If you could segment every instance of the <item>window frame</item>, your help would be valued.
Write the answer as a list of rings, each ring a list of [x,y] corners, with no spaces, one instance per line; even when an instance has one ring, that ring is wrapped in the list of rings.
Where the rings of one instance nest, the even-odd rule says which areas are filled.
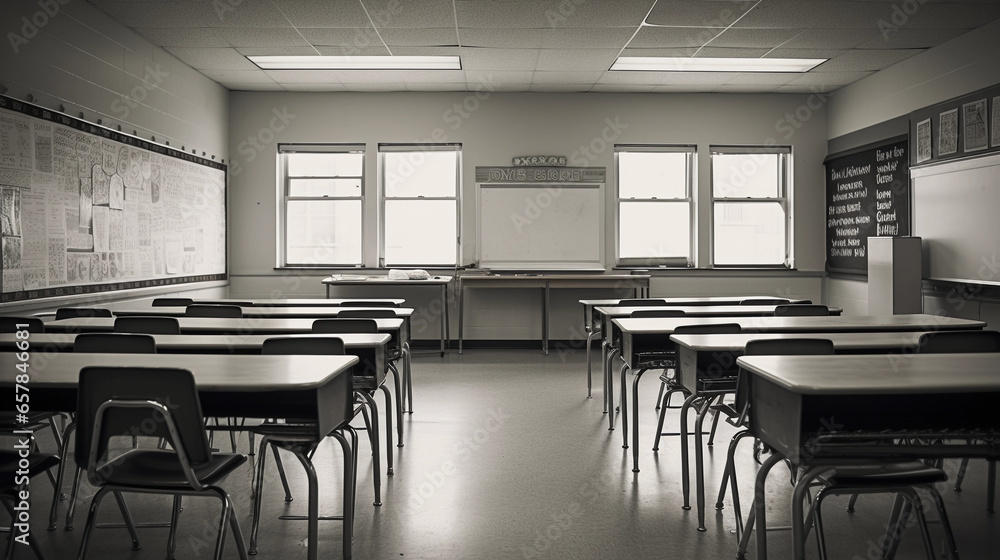
[[[755,268],[764,269],[794,269],[793,235],[794,226],[793,206],[792,202],[793,196],[792,147],[783,145],[709,145],[709,165],[711,206],[709,212],[710,227],[708,232],[709,238],[709,251],[711,267],[721,269]],[[784,258],[782,264],[761,263],[717,264],[715,253],[715,242],[716,232],[715,215],[717,203],[731,203],[735,202],[751,204],[768,204],[779,203],[784,213]],[[738,154],[762,154],[779,155],[777,195],[773,197],[749,197],[743,198],[717,197],[715,190],[715,172],[712,158],[716,155],[735,155]]]
[[[460,266],[462,251],[462,195],[463,147],[461,143],[379,143],[377,149],[378,199],[378,227],[377,235],[379,267],[420,268],[456,268]],[[437,263],[386,263],[386,202],[391,201],[455,201],[455,229],[456,233],[454,257],[453,262],[447,264]],[[455,187],[455,195],[446,197],[404,196],[395,196],[389,197],[386,193],[385,153],[406,153],[408,152],[456,152]]]
[[[367,151],[365,143],[278,143],[277,148],[277,225],[276,246],[276,268],[364,268],[368,243],[365,234],[366,180],[366,167]],[[361,251],[360,262],[350,263],[327,262],[323,263],[288,263],[287,217],[289,201],[335,201],[337,200],[356,200],[360,201]],[[287,155],[297,153],[339,154],[344,153],[358,153],[362,157],[360,183],[361,194],[357,196],[290,196],[291,180],[303,178],[307,176],[290,176],[288,170]],[[329,179],[345,178],[336,176],[308,176],[308,178]]]
[[[697,243],[697,207],[694,195],[696,185],[697,161],[697,146],[692,144],[615,144],[614,149],[615,195],[615,221],[614,250],[616,267],[630,267],[659,266],[683,268],[691,268],[695,266]],[[621,253],[621,208],[623,202],[670,203],[683,202],[687,204],[689,217],[688,248],[688,257],[632,257],[622,258]],[[624,152],[685,153],[685,198],[623,198],[621,195],[619,154]]]

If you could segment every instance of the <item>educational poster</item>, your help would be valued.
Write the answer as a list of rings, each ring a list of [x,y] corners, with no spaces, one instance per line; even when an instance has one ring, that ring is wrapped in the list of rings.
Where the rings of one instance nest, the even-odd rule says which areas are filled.
[[[0,95],[0,240],[2,247],[2,302],[35,298],[136,288],[146,286],[226,279],[225,166],[4,97]]]
[[[939,126],[939,155],[947,155],[957,152],[958,146],[958,108],[940,113]]]
[[[986,100],[982,99],[971,103],[967,103],[963,105],[963,126],[964,148],[964,152],[976,151],[986,149],[988,146],[986,110]]]
[[[916,161],[919,163],[930,160],[932,156],[932,130],[931,119],[925,119],[917,124],[917,148]]]
[[[992,98],[991,121],[991,147],[1000,147],[1000,96],[996,96]]]

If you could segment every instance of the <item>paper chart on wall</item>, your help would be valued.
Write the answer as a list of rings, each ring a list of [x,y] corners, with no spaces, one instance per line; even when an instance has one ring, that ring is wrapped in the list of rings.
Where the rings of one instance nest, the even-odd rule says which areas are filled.
[[[957,152],[958,142],[958,108],[940,113],[939,122],[939,155],[947,155]]]
[[[987,109],[986,100],[982,99],[969,103],[963,105],[963,125],[964,151],[968,152],[981,150],[988,148],[988,134],[986,113]]]
[[[1000,146],[1000,96],[996,96],[992,98],[991,119],[991,147],[996,147]]]

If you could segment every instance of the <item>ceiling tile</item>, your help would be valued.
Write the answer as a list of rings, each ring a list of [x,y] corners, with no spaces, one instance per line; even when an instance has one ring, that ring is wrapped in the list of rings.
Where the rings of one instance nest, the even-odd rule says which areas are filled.
[[[455,12],[451,0],[360,0],[378,29],[387,28],[423,28],[446,27],[455,28]]]
[[[274,81],[281,84],[310,83],[341,83],[337,72],[333,71],[301,70],[266,70],[265,73]]]
[[[709,45],[715,47],[726,47],[757,48],[762,47],[771,48],[779,46],[799,34],[802,30],[787,28],[730,28],[712,40]]]
[[[711,91],[714,93],[769,93],[775,90],[778,86],[774,84],[724,84],[714,87]]]
[[[565,72],[557,71],[535,71],[532,77],[532,83],[567,84],[594,83],[603,75],[604,71],[574,72],[569,71]]]
[[[257,70],[256,66],[233,48],[202,48],[168,47],[166,50],[193,68],[200,70],[210,69],[229,70]]]
[[[529,90],[533,92],[548,92],[571,93],[577,93],[588,92],[593,87],[592,83],[581,84],[573,83],[532,83]]]
[[[462,48],[462,60],[463,68],[467,70],[525,71],[535,69],[539,54],[537,49],[495,49],[473,48]]]
[[[277,8],[294,27],[362,27],[370,25],[370,21],[361,4],[356,0],[272,0]]]
[[[658,2],[646,19],[647,24],[666,26],[708,27],[723,28],[730,25],[746,12],[750,5],[746,2],[730,2]]]
[[[391,46],[458,46],[458,37],[454,27],[446,28],[382,28],[379,33],[386,44]]]
[[[861,29],[847,28],[816,28],[804,30],[780,46],[783,48],[830,49],[848,49],[881,36],[875,27]]]
[[[897,29],[924,28],[956,28],[960,29],[975,28],[985,23],[1000,18],[1000,3],[994,2],[979,3],[955,2],[919,3],[917,9],[910,14],[905,13],[902,5],[898,11],[893,8],[886,8],[883,17],[885,22],[894,25]],[[888,30],[888,25],[882,26]],[[904,13],[901,17],[899,11]]]
[[[303,37],[313,45],[338,46],[363,48],[383,45],[373,26],[352,28],[303,28],[299,30]]]
[[[697,47],[681,47],[676,48],[628,48],[623,51],[620,56],[625,57],[691,57],[698,51]]]
[[[551,30],[534,28],[526,29],[512,28],[508,29],[494,28],[468,28],[462,27],[458,32],[463,46],[502,48],[540,48],[545,40],[545,34]]]
[[[403,56],[461,56],[464,51],[461,47],[439,47],[417,46],[395,46],[391,49],[393,54]]]
[[[213,30],[235,47],[275,47],[308,46],[308,42],[293,28],[237,28],[233,27]]]
[[[438,83],[408,83],[404,84],[408,91],[425,91],[429,92],[440,91],[468,91],[468,86],[465,82],[457,83],[444,82]]]
[[[398,92],[407,91],[406,85],[402,83],[376,83],[357,82],[353,83],[344,83],[343,86],[346,91],[359,92]]]
[[[241,54],[245,56],[313,56],[323,53],[318,53],[316,48],[311,46],[306,46],[302,47],[237,47],[236,50]],[[385,50],[383,47],[381,54],[385,54]]]
[[[629,27],[612,27],[608,28],[560,28],[543,30],[542,48],[557,49],[582,49],[611,48],[620,49],[624,47],[632,36],[635,30]]]
[[[232,46],[218,34],[217,30],[205,27],[193,28],[165,28],[139,28],[135,30],[154,44],[163,47],[227,47]]]
[[[218,82],[231,91],[286,91],[286,88],[274,82],[267,83],[245,82]]]
[[[540,2],[533,0],[485,1],[481,0],[455,0],[455,6],[458,16],[458,27],[496,28],[501,27],[527,28],[614,27],[636,27],[640,25],[654,0],[617,0],[613,2],[592,1],[588,2]],[[505,22],[503,26],[496,23]]]
[[[534,72],[529,71],[488,71],[466,70],[465,73],[467,83],[486,84],[517,83],[531,84]]]
[[[216,16],[208,25],[212,27],[246,27],[250,28],[273,27],[292,27],[281,11],[269,0],[242,0],[238,3],[234,0],[212,0],[211,5],[215,8]]]
[[[877,37],[857,45],[857,48],[868,49],[896,49],[929,48],[948,41],[969,31],[969,29],[960,28],[940,29],[918,28],[913,29],[905,28],[883,33],[879,33]]]
[[[175,1],[137,2],[127,0],[90,0],[93,4],[124,25],[134,28],[195,27],[210,27],[219,22],[219,16],[210,3],[204,2]],[[225,17],[224,10],[221,15]]]
[[[531,85],[530,82],[526,83],[520,83],[512,82],[510,83],[500,83],[496,84],[492,91],[503,92],[524,92],[529,91]]]
[[[397,74],[406,84],[415,83],[424,83],[445,82],[456,83],[460,82],[464,84],[466,80],[466,76],[464,70],[411,70],[407,71],[392,71],[392,74]]]
[[[631,48],[695,47],[699,47],[710,41],[722,32],[722,28],[667,27],[666,27],[643,26],[627,46]]]
[[[762,57],[773,50],[768,48],[742,48],[720,47],[708,46],[697,50],[696,58],[755,58]]]
[[[789,85],[802,86],[841,86],[849,84],[872,74],[874,72],[834,72],[820,73],[811,72],[800,75],[790,82]]]
[[[870,2],[836,0],[816,1],[785,0],[765,0],[758,4],[733,26],[737,27],[776,28],[780,27],[791,28],[829,27],[844,28],[876,28],[878,19],[892,12],[890,5]]]
[[[618,71],[607,71],[598,80],[598,84],[613,85],[662,85],[666,79],[666,73],[658,72]]]
[[[798,78],[802,74],[794,73],[739,73],[724,85],[746,85],[761,86],[768,85],[773,86],[786,84]]]
[[[815,58],[830,59],[848,52],[846,49],[813,49],[791,48],[770,49],[765,57],[770,58]]]
[[[916,49],[908,49],[906,50],[851,50],[816,67],[811,71],[821,73],[828,72],[851,72],[880,70],[924,51]]]
[[[543,71],[603,71],[608,69],[616,60],[619,50],[614,49],[564,50],[550,49],[541,49],[539,53],[536,69]]]
[[[349,90],[345,84],[316,84],[298,83],[296,84],[283,84],[283,88],[288,91],[303,92],[332,92],[353,91],[355,90]]]

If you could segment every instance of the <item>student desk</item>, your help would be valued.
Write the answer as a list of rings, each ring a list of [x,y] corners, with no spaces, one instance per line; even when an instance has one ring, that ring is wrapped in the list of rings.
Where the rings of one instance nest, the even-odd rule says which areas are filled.
[[[367,276],[335,275],[323,279],[321,283],[325,284],[327,298],[330,298],[332,286],[374,286],[405,287],[437,286],[440,290],[441,316],[442,314],[440,352],[443,358],[450,336],[447,289],[453,277],[449,276],[433,276],[425,280],[401,280],[390,279],[385,276]]]
[[[803,559],[805,542],[802,501],[808,484],[830,466],[858,459],[900,459],[954,457],[1000,457],[995,437],[1000,427],[1000,418],[994,410],[1000,396],[1000,381],[995,354],[919,354],[892,361],[883,356],[741,356],[736,363],[748,376],[750,431],[776,451],[758,471],[754,509],[757,526],[757,558],[767,558],[764,482],[769,468],[784,457],[808,469],[798,480],[792,498],[792,527],[794,559]],[[893,445],[851,444],[850,439],[861,436],[894,441]],[[986,444],[968,444],[968,439],[987,439]]]
[[[922,332],[832,333],[789,333],[762,333],[695,335],[671,335],[670,340],[676,345],[678,360],[677,374],[678,382],[693,395],[689,404],[701,412],[698,395],[713,380],[734,378],[738,373],[736,358],[743,354],[746,344],[751,340],[801,338],[827,339],[833,342],[837,354],[895,354],[887,357],[887,361],[901,361],[907,359],[916,352]],[[701,430],[704,414],[698,414],[695,428],[696,496],[700,529],[704,527],[704,478],[702,438]],[[682,481],[686,506],[689,489],[689,480],[686,459],[682,466]],[[682,414],[683,454],[687,451],[686,438],[686,404]],[[637,454],[638,443],[637,430],[633,430],[633,452]],[[701,401],[706,405],[719,393],[713,393]],[[637,388],[633,387],[633,403],[637,401]],[[633,425],[637,426],[637,417],[633,414]]]
[[[398,298],[295,298],[291,299],[285,298],[221,298],[217,299],[194,299],[192,304],[207,304],[230,305],[247,302],[256,307],[337,307],[359,301],[373,301],[391,303],[397,305],[404,305],[405,299]],[[139,306],[147,306],[153,309],[158,308],[152,306],[152,300],[140,302],[127,302],[106,306],[112,309],[118,306],[126,306],[132,308],[139,308]]]
[[[405,318],[408,322],[414,311],[412,308],[393,307],[352,307],[334,306],[326,307],[300,306],[294,307],[254,306],[241,308],[244,318],[309,318],[313,319],[336,318],[340,313],[355,310],[370,311],[374,310],[394,312],[397,317]],[[186,317],[186,307],[178,306],[162,306],[152,307],[120,305],[110,309],[115,316],[155,316]]]
[[[548,355],[548,333],[550,290],[554,288],[612,288],[620,290],[632,290],[635,297],[643,297],[648,294],[650,275],[565,274],[491,274],[489,275],[463,275],[458,278],[459,301],[458,308],[459,330],[459,353],[462,353],[464,336],[464,294],[466,289],[485,288],[540,288],[542,292],[542,350]]]
[[[75,412],[77,407],[77,390],[80,370],[87,366],[183,368],[193,373],[204,415],[221,417],[282,418],[286,417],[305,418],[314,424],[304,436],[318,442],[353,416],[353,392],[349,370],[359,362],[356,356],[274,356],[149,354],[85,354],[63,353],[44,355],[33,353],[29,362],[31,411]],[[0,353],[0,394],[6,402],[13,402],[17,359],[15,353]],[[311,520],[308,531],[309,558],[317,557],[317,526]],[[345,557],[350,557],[352,522],[344,522],[343,548]],[[351,510],[351,491],[348,486],[349,477],[345,477],[345,515]],[[54,500],[60,495],[56,490]]]

